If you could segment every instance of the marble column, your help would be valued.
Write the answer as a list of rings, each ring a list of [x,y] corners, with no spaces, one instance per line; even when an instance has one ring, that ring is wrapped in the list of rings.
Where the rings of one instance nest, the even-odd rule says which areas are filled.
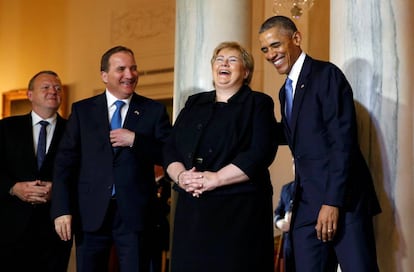
[[[414,61],[413,29],[414,19],[411,15],[414,10],[412,1],[392,0],[350,0],[348,1],[331,1],[331,26],[330,51],[331,61],[341,67],[353,87],[359,125],[360,144],[372,172],[376,188],[383,210],[383,212],[374,219],[376,234],[378,259],[381,271],[393,272],[406,271],[414,271],[414,233],[412,229],[414,222],[414,207],[412,199],[414,183],[413,114],[413,89],[410,84],[414,74],[411,66]]]
[[[251,18],[251,0],[176,0],[176,16],[174,86],[174,119],[182,108],[188,96],[195,93],[212,89],[212,77],[210,61],[214,49],[221,41],[236,41],[242,44],[246,49],[250,50],[251,30],[250,32]]]

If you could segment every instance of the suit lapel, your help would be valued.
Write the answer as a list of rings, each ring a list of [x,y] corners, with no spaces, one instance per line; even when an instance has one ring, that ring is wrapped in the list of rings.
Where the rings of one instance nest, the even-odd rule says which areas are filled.
[[[128,111],[125,120],[124,125],[123,127],[132,131],[134,131],[137,129],[133,129],[139,124],[140,119],[145,115],[145,108],[144,104],[141,100],[140,96],[135,93],[134,93],[131,99]]]
[[[57,118],[56,122],[56,126],[54,132],[51,143],[49,147],[49,149],[46,155],[47,157],[48,155],[48,154],[55,151],[56,149],[60,138],[63,133],[65,125],[65,120],[58,115]]]
[[[302,107],[300,106],[302,105],[309,80],[309,75],[311,70],[311,66],[312,60],[309,56],[306,56],[305,60],[296,85],[293,105],[292,112],[291,122],[290,126],[291,126],[292,139],[296,138],[295,137],[295,134],[297,122],[297,119],[299,115],[299,113]]]
[[[91,109],[91,120],[96,120],[96,127],[98,128],[102,128],[109,133],[110,127],[110,125],[108,115],[108,109],[106,97],[105,93],[100,94],[102,95],[97,96],[95,102],[94,100],[93,107],[95,107]]]
[[[49,160],[50,156],[56,152],[58,141],[59,140],[64,128],[64,122],[65,122],[58,114],[56,122],[56,126],[53,134],[51,143],[45,156],[44,163],[43,161],[42,167],[42,169],[44,165],[47,165],[47,161]],[[36,156],[33,157],[36,158]]]
[[[102,141],[104,148],[107,152],[112,154],[112,146],[110,142],[109,136],[110,130],[110,124],[108,114],[108,107],[105,92],[97,96],[91,105],[89,121],[90,120],[92,121],[90,129],[92,134],[96,135],[97,141]]]
[[[32,154],[32,156],[30,156],[31,165],[33,165],[34,169],[37,169],[37,160],[34,146],[33,135],[33,127],[31,114],[29,112],[24,119],[25,124],[22,127],[22,135],[27,135],[27,141],[23,141],[22,143],[18,143],[25,145],[28,151],[27,155],[28,154]]]
[[[31,154],[30,156],[24,157],[25,161],[20,162],[28,168],[32,169],[32,171],[37,171],[37,160],[35,151],[35,147],[33,139],[33,127],[31,113],[23,116],[20,122],[21,126],[18,126],[19,130],[17,133],[20,134],[15,137],[17,141],[16,144],[22,145],[22,154]]]

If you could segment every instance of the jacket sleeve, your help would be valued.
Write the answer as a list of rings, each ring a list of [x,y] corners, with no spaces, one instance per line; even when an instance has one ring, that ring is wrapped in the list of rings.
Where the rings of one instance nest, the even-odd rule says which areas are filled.
[[[328,148],[327,152],[329,165],[328,172],[328,179],[325,189],[325,196],[323,200],[324,204],[336,206],[343,206],[345,201],[346,185],[350,171],[352,154],[358,145],[356,141],[357,137],[355,112],[353,96],[351,87],[342,72],[334,66],[331,66],[329,70],[327,85],[320,97],[322,104],[322,114],[326,129],[326,136]]]
[[[255,96],[254,106],[252,108],[250,113],[252,117],[250,121],[251,133],[251,138],[249,148],[238,153],[238,154],[231,162],[241,169],[250,178],[259,172],[267,169],[274,160],[278,147],[277,130],[281,127],[278,127],[276,121],[274,113],[274,105],[273,101],[269,96],[261,94]]]
[[[75,192],[76,180],[78,175],[80,160],[80,143],[79,138],[80,132],[79,128],[78,115],[75,106],[72,106],[72,112],[67,123],[65,131],[60,142],[56,156],[53,177],[53,185],[51,207],[51,217],[54,219],[59,216],[64,215],[73,214],[73,203],[72,199]]]

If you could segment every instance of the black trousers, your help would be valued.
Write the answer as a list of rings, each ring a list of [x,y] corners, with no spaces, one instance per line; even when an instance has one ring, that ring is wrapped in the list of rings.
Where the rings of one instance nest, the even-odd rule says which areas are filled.
[[[125,272],[145,272],[149,271],[149,251],[147,245],[147,238],[144,231],[132,231],[127,228],[123,222],[118,210],[116,200],[111,200],[103,225],[97,232],[84,232],[76,233],[75,238],[76,244],[77,272],[97,272],[108,271],[109,259],[111,249],[114,244],[118,258],[120,271]]]
[[[67,269],[72,246],[72,240],[67,242],[61,241],[55,231],[47,210],[40,207],[35,207],[25,231],[11,243],[4,243],[0,240],[0,271],[24,272],[29,271],[62,272],[67,272]],[[5,221],[1,224],[7,224]]]

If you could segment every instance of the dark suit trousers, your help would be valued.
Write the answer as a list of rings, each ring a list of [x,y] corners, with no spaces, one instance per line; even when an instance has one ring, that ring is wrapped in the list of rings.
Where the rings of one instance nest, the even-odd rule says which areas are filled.
[[[66,242],[62,241],[57,235],[50,220],[48,209],[39,206],[34,209],[29,222],[24,233],[20,236],[16,238],[12,244],[6,244],[0,243],[0,271],[10,271],[19,272],[34,271],[57,272],[66,272],[67,270],[72,245],[72,241]]]
[[[294,228],[292,234],[296,271],[305,272],[317,272],[322,271],[337,272],[336,265],[338,261],[342,272],[374,272],[379,271],[377,266],[375,244],[372,223],[372,217],[368,216],[366,218],[362,218],[347,224],[339,223],[339,227],[338,232],[332,242],[322,242],[316,238],[315,224],[308,225]]]
[[[100,230],[93,232],[84,232],[76,233],[75,237],[77,252],[77,272],[97,272],[108,271],[110,251],[114,244],[119,262],[120,271],[143,272],[149,271],[149,251],[145,241],[146,237],[143,232],[137,232],[128,230],[123,223],[118,210],[116,200],[111,200],[103,225]]]

